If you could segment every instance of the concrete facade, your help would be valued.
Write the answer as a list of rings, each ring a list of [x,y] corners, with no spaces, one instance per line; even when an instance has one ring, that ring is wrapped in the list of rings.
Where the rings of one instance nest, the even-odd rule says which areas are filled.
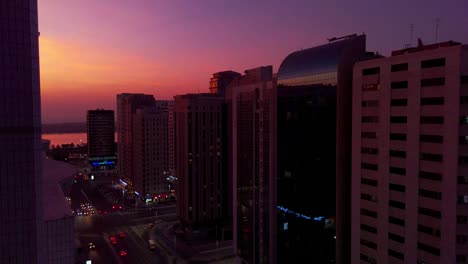
[[[466,248],[468,229],[467,221],[468,209],[468,180],[467,118],[468,112],[467,47],[451,42],[447,42],[393,52],[391,57],[358,62],[354,68],[353,88],[352,175],[352,201],[351,263],[465,263],[468,255]]]

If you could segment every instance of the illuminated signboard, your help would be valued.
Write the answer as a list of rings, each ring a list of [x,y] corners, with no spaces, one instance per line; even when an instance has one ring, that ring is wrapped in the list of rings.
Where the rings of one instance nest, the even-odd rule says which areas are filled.
[[[111,165],[116,163],[113,161],[103,161],[101,162],[92,162],[92,165],[94,166],[107,165]]]

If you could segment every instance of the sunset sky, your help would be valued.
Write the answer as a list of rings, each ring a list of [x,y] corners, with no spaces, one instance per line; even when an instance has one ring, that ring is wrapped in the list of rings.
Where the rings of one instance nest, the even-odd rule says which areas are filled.
[[[368,0],[351,1],[347,0],[238,0],[234,1],[216,0],[83,0],[76,1],[52,0],[39,0],[42,118],[43,123],[72,122],[84,122],[86,110],[98,108],[115,109],[116,94],[124,92],[153,94],[158,99],[170,99],[177,94],[207,91],[209,79],[214,72],[228,70],[241,71],[263,65],[273,65],[275,72],[284,58],[293,51],[326,43],[326,38],[357,33],[367,33],[368,50],[375,51],[388,55],[391,50],[403,48],[410,40],[410,24],[414,24],[413,45],[420,36],[425,43],[435,42],[435,19],[440,18],[438,41],[453,40],[468,43],[468,2],[464,0],[394,0],[390,1]]]

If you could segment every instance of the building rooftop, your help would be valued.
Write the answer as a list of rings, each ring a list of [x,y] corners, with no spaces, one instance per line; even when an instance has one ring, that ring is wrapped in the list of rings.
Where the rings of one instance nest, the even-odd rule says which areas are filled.
[[[344,54],[349,48],[351,43],[362,41],[363,45],[365,45],[365,35],[352,35],[341,38],[333,38],[329,40],[329,43],[307,49],[294,52],[288,55],[281,64],[278,71],[278,83],[281,84],[283,80],[302,77],[306,75],[316,75],[324,73],[333,72],[337,71],[337,66]]]
[[[419,52],[423,51],[436,49],[439,48],[455,46],[461,45],[461,43],[450,40],[450,41],[443,42],[426,45],[422,43],[421,39],[418,39],[418,46],[416,47],[404,48],[406,49],[392,51],[392,56],[402,55],[402,54]]]
[[[223,97],[218,95],[219,94],[205,93],[189,93],[191,94],[186,94],[178,95],[174,96],[175,100],[176,98],[187,99],[193,99],[210,98],[219,99],[223,99]]]
[[[59,183],[64,179],[73,175],[76,169],[73,166],[66,163],[44,158],[43,161],[43,209],[43,220],[46,221],[55,220],[73,216],[70,208]]]

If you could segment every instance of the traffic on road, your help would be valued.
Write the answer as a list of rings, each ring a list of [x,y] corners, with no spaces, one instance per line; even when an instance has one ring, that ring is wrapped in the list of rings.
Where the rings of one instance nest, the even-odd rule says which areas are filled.
[[[69,204],[75,215],[75,231],[78,243],[82,245],[78,254],[78,263],[85,263],[90,259],[92,264],[101,263],[167,263],[167,258],[162,250],[149,242],[149,226],[153,227],[162,223],[166,220],[170,221],[175,219],[175,202],[170,200],[165,203],[158,203],[151,206],[140,205],[136,206],[130,202],[125,200],[119,189],[113,189],[111,184],[105,185],[96,185],[88,179],[79,175],[63,186]]]

